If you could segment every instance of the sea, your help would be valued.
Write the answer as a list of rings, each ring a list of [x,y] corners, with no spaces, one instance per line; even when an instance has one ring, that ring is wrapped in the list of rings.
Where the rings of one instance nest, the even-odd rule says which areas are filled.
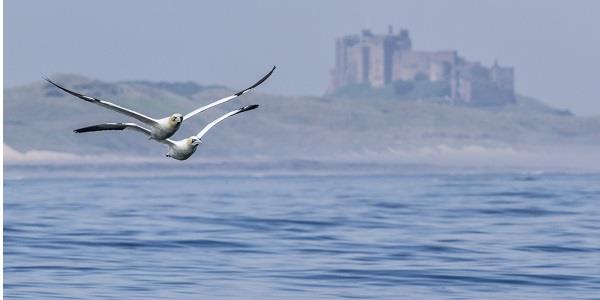
[[[472,173],[359,175],[188,176],[100,178],[52,177],[5,179],[4,184],[4,298],[9,299],[600,299],[600,174],[501,172]]]

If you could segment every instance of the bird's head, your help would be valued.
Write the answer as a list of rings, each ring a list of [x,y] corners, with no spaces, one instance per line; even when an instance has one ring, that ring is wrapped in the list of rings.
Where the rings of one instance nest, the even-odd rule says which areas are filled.
[[[169,117],[170,122],[174,124],[179,124],[183,121],[183,117],[182,114],[176,113]]]
[[[193,136],[189,138],[188,139],[188,143],[193,146],[196,146],[202,143],[202,142],[197,136]]]

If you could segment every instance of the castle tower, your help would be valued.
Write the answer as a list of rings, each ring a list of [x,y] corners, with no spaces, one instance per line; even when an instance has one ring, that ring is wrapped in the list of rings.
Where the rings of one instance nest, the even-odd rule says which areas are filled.
[[[509,67],[501,67],[496,59],[490,70],[490,74],[491,80],[495,82],[498,87],[502,89],[513,90],[514,88],[514,69]]]
[[[332,83],[331,90],[348,85],[363,84],[367,84],[373,87],[381,87],[392,83],[393,79],[393,60],[395,53],[411,49],[412,44],[407,30],[401,30],[395,35],[392,26],[389,26],[387,35],[374,35],[369,29],[364,29],[360,35],[352,35],[341,37],[336,40],[336,54],[335,66],[332,72]]]
[[[389,25],[388,31],[388,35],[384,39],[384,80],[385,84],[391,84],[393,81],[393,72],[394,64],[393,60],[396,53],[400,53],[411,49],[412,43],[407,30],[403,29],[396,35],[393,34],[393,28]]]

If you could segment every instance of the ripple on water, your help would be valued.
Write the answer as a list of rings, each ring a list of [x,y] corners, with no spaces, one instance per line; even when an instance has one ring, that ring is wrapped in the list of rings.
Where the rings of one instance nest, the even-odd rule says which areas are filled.
[[[447,175],[332,177],[287,177],[259,178],[231,177],[136,180],[123,179],[81,180],[22,180],[5,184],[4,229],[4,292],[7,299],[86,298],[126,299],[156,298],[171,299],[202,297],[209,299],[257,299],[272,298],[291,299],[357,297],[369,299],[397,299],[398,295],[426,299],[457,298],[464,299],[593,298],[600,294],[600,275],[597,264],[600,253],[597,222],[600,218],[600,190],[596,189],[597,176],[495,174],[476,175]],[[175,197],[164,197],[177,191],[183,191]],[[156,186],[169,187],[158,192]]]

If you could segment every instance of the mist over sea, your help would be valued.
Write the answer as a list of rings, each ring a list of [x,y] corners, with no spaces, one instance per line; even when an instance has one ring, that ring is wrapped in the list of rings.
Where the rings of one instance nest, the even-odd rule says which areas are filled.
[[[189,176],[83,178],[63,176],[4,180],[4,294],[7,299],[199,299],[337,299],[341,298],[382,299],[596,299],[600,293],[600,205],[600,174],[492,172],[463,174],[423,172],[403,175],[293,176]]]

